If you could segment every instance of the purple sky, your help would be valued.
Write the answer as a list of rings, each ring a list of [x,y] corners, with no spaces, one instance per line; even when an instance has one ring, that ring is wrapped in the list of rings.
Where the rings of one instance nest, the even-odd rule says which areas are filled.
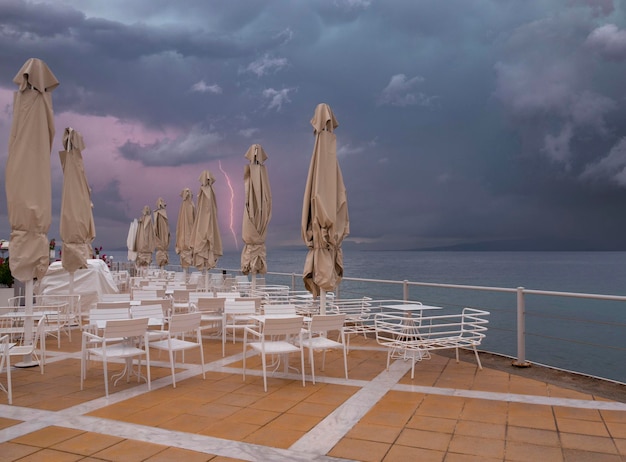
[[[328,102],[336,115],[339,158],[348,194],[351,234],[346,243],[360,248],[413,249],[492,241],[540,241],[573,248],[626,249],[626,10],[611,0],[310,0],[236,1],[106,0],[58,0],[40,3],[18,0],[0,1],[0,180],[3,184],[11,117],[14,75],[30,56],[43,59],[61,82],[53,94],[56,134],[52,155],[53,221],[48,237],[58,237],[62,173],[58,155],[64,128],[71,125],[85,138],[84,162],[93,197],[97,236],[93,244],[110,249],[124,247],[130,221],[140,216],[144,204],[155,208],[159,196],[166,201],[173,241],[182,188],[189,187],[197,195],[200,173],[207,168],[215,175],[224,250],[241,249],[244,155],[250,144],[261,143],[269,157],[268,168],[274,201],[268,246],[301,246],[300,217],[305,181],[314,142],[310,121],[317,103]],[[0,203],[0,238],[10,237],[5,200]],[[231,195],[226,175],[230,178],[234,193],[231,234]]]

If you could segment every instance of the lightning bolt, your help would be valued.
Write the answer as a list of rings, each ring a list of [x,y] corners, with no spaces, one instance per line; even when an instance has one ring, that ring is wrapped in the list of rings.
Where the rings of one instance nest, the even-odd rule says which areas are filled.
[[[221,160],[218,160],[219,169],[225,177],[226,181],[231,193],[230,204],[230,220],[229,225],[231,233],[232,233],[235,244],[237,251],[239,251],[238,242],[234,228],[234,200],[235,196],[231,181],[227,173],[223,169],[221,164]]]

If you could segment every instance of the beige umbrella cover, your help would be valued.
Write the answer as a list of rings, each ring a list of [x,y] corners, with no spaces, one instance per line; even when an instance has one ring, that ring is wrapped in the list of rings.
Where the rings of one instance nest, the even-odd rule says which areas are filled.
[[[243,274],[267,273],[265,238],[267,234],[267,228],[271,218],[272,204],[272,198],[268,174],[264,163],[268,156],[259,144],[252,144],[244,156],[250,161],[245,167],[244,178],[246,201],[243,215],[242,228],[242,238],[245,244],[241,257],[241,270]]]
[[[129,227],[129,231],[127,237],[127,259],[130,261],[135,262],[137,257],[136,246],[135,248],[136,242],[136,236],[138,228],[138,220],[134,218]]]
[[[162,267],[166,266],[169,262],[168,250],[170,241],[170,234],[165,201],[160,197],[157,202],[157,209],[155,212],[155,225],[156,251],[156,262],[157,266]]]
[[[343,278],[343,257],[341,247],[342,241],[349,233],[349,223],[347,197],[342,175],[336,156],[336,137],[333,131],[338,125],[330,107],[326,104],[318,104],[311,122],[314,128],[315,142],[305,190],[302,214],[302,237],[309,250],[304,264],[303,278],[306,288],[315,296],[319,296],[320,290],[333,291]]]
[[[222,242],[218,224],[217,205],[212,185],[216,181],[208,170],[204,170],[199,179],[201,186],[197,198],[197,202],[196,215],[191,236],[191,246],[193,250],[193,263],[196,268],[200,270],[207,270],[213,268],[217,265],[218,260],[222,255]]]
[[[137,253],[136,264],[138,266],[149,266],[152,261],[152,254],[155,248],[155,234],[151,211],[150,207],[146,205],[143,210],[142,215],[138,220],[138,225],[135,244],[135,248]]]
[[[96,235],[91,202],[91,192],[86,179],[81,151],[85,148],[82,136],[76,131],[69,127],[64,130],[63,145],[66,150],[59,152],[60,159],[64,174],[60,223],[60,235],[63,241],[62,250],[62,267],[70,273],[74,273],[77,269],[87,268],[87,260],[93,254],[91,245]]]
[[[187,268],[192,265],[192,256],[191,237],[195,216],[195,206],[192,199],[192,191],[188,188],[184,188],[180,195],[183,199],[180,208],[177,222],[175,251],[180,257],[180,263],[183,268]]]
[[[10,268],[13,276],[18,280],[24,282],[43,277],[49,265],[49,245],[47,234],[51,221],[51,178],[50,157],[55,130],[51,92],[60,84],[44,62],[32,57],[22,67],[12,81],[20,87],[14,94],[13,115],[5,174],[5,183],[9,221],[11,226],[10,247]]]

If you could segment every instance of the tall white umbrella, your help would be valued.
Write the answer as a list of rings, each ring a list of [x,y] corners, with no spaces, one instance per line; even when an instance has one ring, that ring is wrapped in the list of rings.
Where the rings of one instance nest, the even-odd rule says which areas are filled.
[[[246,200],[243,214],[242,227],[242,238],[245,244],[241,256],[241,270],[243,274],[253,273],[252,283],[255,287],[256,274],[263,274],[267,272],[266,253],[266,247],[265,243],[268,225],[271,218],[272,208],[272,199],[269,179],[265,163],[268,157],[260,144],[252,144],[244,156],[250,161],[245,167],[244,176],[245,196]]]
[[[187,275],[188,269],[192,264],[192,253],[191,238],[195,215],[195,206],[193,202],[193,196],[190,188],[184,188],[180,195],[182,199],[177,221],[175,249],[180,258],[180,263],[185,273],[185,280]]]
[[[215,179],[208,170],[204,170],[200,175],[199,180],[201,185],[197,197],[196,214],[191,236],[191,244],[193,251],[193,263],[196,268],[204,273],[205,279],[205,290],[208,290],[208,270],[215,267],[219,259],[223,254],[222,249],[222,244],[218,221],[218,211],[213,186]]]
[[[146,269],[152,263],[152,255],[155,249],[155,236],[154,225],[152,219],[152,213],[150,208],[147,204],[143,209],[141,217],[138,220],[138,227],[136,235],[135,246],[137,252],[136,265],[141,269]]]
[[[84,169],[82,152],[85,148],[82,136],[74,129],[69,127],[64,130],[63,143],[64,150],[59,152],[60,159],[64,175],[62,197],[60,223],[60,235],[63,241],[62,248],[62,266],[69,274],[69,294],[73,296],[74,288],[74,274],[76,270],[87,268],[87,259],[92,255],[92,248],[91,244],[95,238],[96,234],[92,209],[91,194]],[[73,304],[73,297],[71,297],[70,313],[74,313],[75,308]]]
[[[128,233],[127,238],[127,259],[130,261],[135,262],[137,257],[136,246],[136,238],[138,227],[138,219],[134,219],[130,224]]]
[[[165,201],[160,197],[157,202],[157,208],[154,215],[156,246],[156,263],[162,270],[169,262],[169,257],[168,252],[170,240],[170,233]]]
[[[46,64],[39,59],[31,58],[26,61],[12,81],[19,86],[14,94],[12,123],[8,148],[8,156],[5,173],[5,184],[9,222],[11,226],[10,247],[10,269],[15,279],[25,283],[25,310],[27,315],[32,315],[33,291],[34,279],[41,279],[45,274],[49,265],[49,245],[47,234],[51,221],[51,164],[50,157],[55,130],[51,92],[60,84]],[[32,342],[32,333],[33,321],[31,316],[27,316],[25,322],[25,343]],[[32,358],[27,356],[20,365],[27,366],[34,365]]]
[[[303,274],[303,280],[306,288],[316,297],[320,294],[320,312],[325,315],[325,296],[327,291],[333,291],[339,284],[343,276],[343,256],[341,246],[344,239],[349,233],[349,224],[347,196],[342,174],[337,160],[336,147],[336,138],[334,131],[338,124],[330,107],[326,104],[318,104],[311,122],[314,128],[315,142],[306,184],[303,203],[301,226],[302,237],[309,250],[306,257]]]

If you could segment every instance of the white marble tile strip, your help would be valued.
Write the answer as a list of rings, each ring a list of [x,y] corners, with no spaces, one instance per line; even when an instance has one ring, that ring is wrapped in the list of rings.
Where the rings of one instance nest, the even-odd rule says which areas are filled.
[[[358,391],[290,447],[291,450],[322,454],[328,453],[381,398],[398,382],[411,367],[410,362],[396,361],[390,366],[389,371],[384,371]]]
[[[626,403],[610,401],[588,400],[530,395],[470,390],[456,389],[436,387],[420,386],[407,384],[398,384],[393,387],[393,390],[411,392],[415,392],[436,395],[440,395],[451,396],[508,402],[512,402],[553,406],[558,406],[587,409],[606,410],[626,411]]]

